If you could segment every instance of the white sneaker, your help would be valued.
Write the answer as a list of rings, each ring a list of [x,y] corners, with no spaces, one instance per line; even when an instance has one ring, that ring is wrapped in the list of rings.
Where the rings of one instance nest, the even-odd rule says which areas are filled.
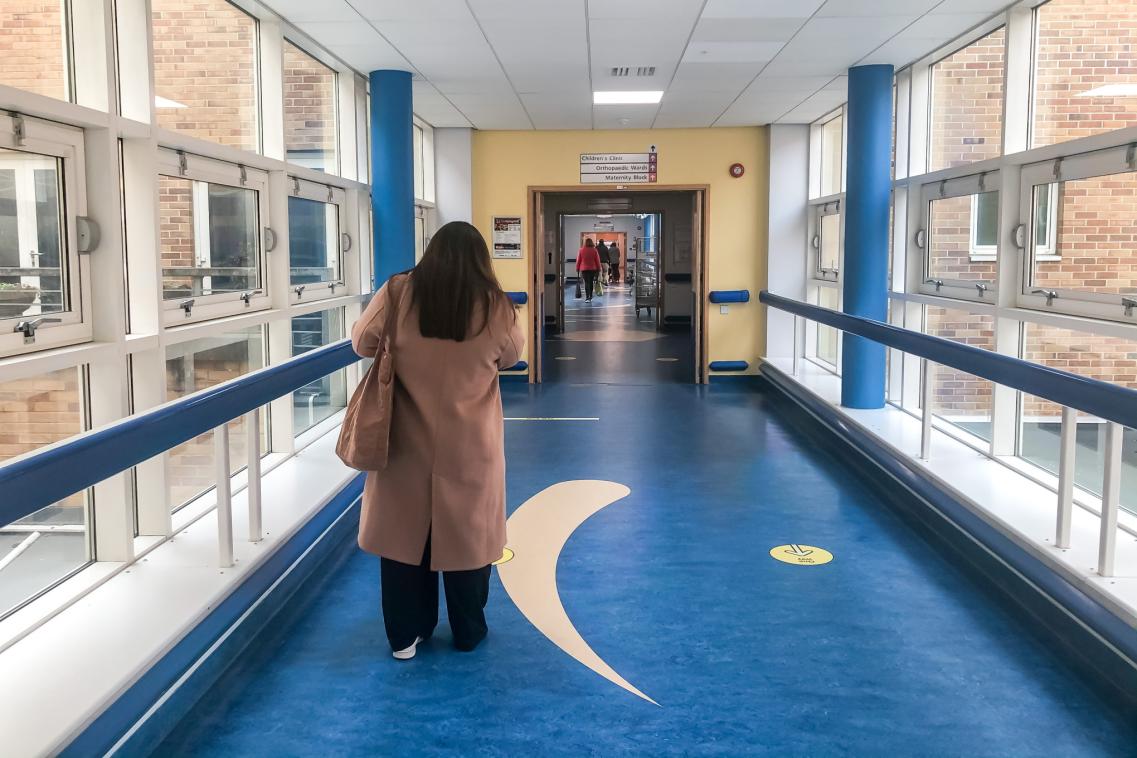
[[[392,652],[393,658],[400,660],[407,660],[411,659],[415,656],[417,645],[422,641],[422,637],[416,637],[416,639],[411,645],[404,649]]]

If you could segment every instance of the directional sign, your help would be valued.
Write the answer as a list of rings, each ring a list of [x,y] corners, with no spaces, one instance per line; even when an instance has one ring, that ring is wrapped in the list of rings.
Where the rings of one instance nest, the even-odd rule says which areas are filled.
[[[580,155],[580,183],[609,183],[620,184],[653,183],[657,182],[658,153],[653,152],[645,153],[596,153]]]
[[[774,559],[788,564],[805,566],[825,564],[833,560],[833,556],[829,551],[814,546],[796,543],[791,543],[772,548],[769,553]]]

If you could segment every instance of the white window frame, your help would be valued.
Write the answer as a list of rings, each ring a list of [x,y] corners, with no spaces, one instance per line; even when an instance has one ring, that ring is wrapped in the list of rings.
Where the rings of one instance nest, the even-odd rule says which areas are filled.
[[[994,301],[998,283],[997,279],[987,280],[970,280],[938,278],[932,274],[930,257],[932,244],[930,219],[932,202],[959,197],[971,196],[969,259],[980,262],[997,261],[998,244],[992,255],[975,256],[977,195],[984,192],[1000,192],[1000,206],[1003,201],[1001,193],[1001,175],[999,171],[989,171],[956,178],[924,183],[919,187],[920,207],[920,223],[916,234],[918,239],[922,235],[920,292],[928,295],[990,303]],[[988,290],[982,291],[977,288],[977,284],[986,284]],[[938,287],[936,281],[942,282]]]
[[[328,249],[335,253],[335,275],[331,281],[296,284],[291,283],[291,240],[288,249],[284,251],[288,258],[288,305],[311,302],[346,294],[348,290],[345,277],[345,261],[350,248],[355,241],[346,230],[347,224],[346,206],[347,192],[339,187],[321,184],[289,175],[289,196],[320,202],[328,206],[327,213],[335,218],[335,231],[328,233]]]
[[[811,206],[811,214],[812,232],[810,245],[812,252],[813,265],[811,269],[811,277],[818,280],[835,282],[840,280],[840,273],[843,261],[844,245],[844,216],[842,210],[842,199],[836,199],[828,202],[818,203]],[[838,216],[840,220],[838,228],[838,257],[836,267],[831,269],[822,267],[822,248],[824,244],[823,231],[823,219],[830,216]]]
[[[412,122],[412,147],[414,166],[415,201],[417,205],[434,208],[436,199],[436,174],[433,127],[415,116]],[[421,149],[415,149],[415,138],[418,134],[421,141]]]
[[[34,343],[25,346],[23,335],[14,331],[16,324],[30,317],[22,316],[0,320],[0,356],[11,356],[90,341],[92,337],[91,279],[89,255],[78,252],[78,218],[87,216],[84,138],[82,130],[26,116],[22,117],[23,139],[16,136],[17,117],[0,115],[0,148],[56,159],[60,159],[62,219],[60,238],[62,246],[61,263],[67,267],[66,278],[70,310],[43,315],[61,320],[57,323],[44,323],[36,330]]]
[[[341,72],[311,52],[303,45],[284,35],[282,44],[292,46],[310,59],[327,69],[333,74],[333,82],[332,89],[335,94],[332,104],[334,125],[334,158],[331,166],[311,166],[296,160],[288,158],[288,135],[286,131],[283,136],[284,157],[287,163],[315,171],[325,172],[330,175],[339,176],[343,175],[342,142],[342,137],[340,99],[339,95],[340,91]],[[281,54],[282,67],[281,74],[281,84],[282,90],[286,83],[283,71],[283,59],[284,49],[282,45]]]
[[[1132,173],[1137,180],[1137,166],[1130,158],[1130,147],[1126,145],[1060,157],[1023,166],[1021,173],[1019,220],[1026,250],[1020,249],[1022,286],[1017,298],[1018,305],[1025,308],[1127,323],[1137,323],[1137,307],[1126,317],[1122,299],[1131,297],[1066,288],[1053,289],[1058,295],[1048,302],[1042,288],[1033,283],[1034,263],[1061,260],[1061,250],[1057,246],[1059,217],[1057,210],[1061,200],[1061,189],[1055,190],[1048,209],[1051,248],[1044,258],[1034,243],[1033,192],[1035,187],[1049,185],[1059,189],[1061,182]]]
[[[840,331],[815,322],[805,330],[805,358],[816,365],[831,373],[839,375],[843,351],[841,335]],[[831,364],[818,354],[819,341],[818,335],[821,328],[831,328],[836,332],[836,351],[835,363]],[[841,285],[835,281],[813,280],[808,302],[814,303],[821,307],[827,307],[821,305],[821,294],[823,290],[831,290],[837,294],[837,309],[841,309],[842,297]]]
[[[969,243],[969,256],[972,261],[980,262],[997,261],[997,244],[990,245],[980,244],[978,240],[979,218],[979,194],[973,194],[971,198],[971,211],[969,229],[970,238]],[[996,218],[996,230],[998,221]]]
[[[194,295],[181,299],[163,300],[163,322],[169,326],[177,326],[270,308],[268,258],[264,248],[265,230],[269,225],[269,177],[267,172],[243,166],[166,149],[160,149],[157,163],[159,176],[193,181],[194,235],[195,251],[208,250],[209,244],[208,214],[199,212],[208,201],[207,183],[256,191],[258,214],[256,236],[257,245],[256,266],[259,270],[259,287],[249,291],[251,295],[246,303],[242,293],[228,293],[212,295]],[[188,315],[182,305],[188,298],[195,301]],[[163,272],[159,257],[159,273]],[[185,169],[181,168],[183,155]]]

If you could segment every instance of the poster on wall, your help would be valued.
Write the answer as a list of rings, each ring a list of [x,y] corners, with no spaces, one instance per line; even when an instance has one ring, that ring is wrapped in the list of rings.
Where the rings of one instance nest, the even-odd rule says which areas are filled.
[[[522,258],[521,243],[521,217],[515,216],[493,216],[492,257],[502,259],[518,259]]]

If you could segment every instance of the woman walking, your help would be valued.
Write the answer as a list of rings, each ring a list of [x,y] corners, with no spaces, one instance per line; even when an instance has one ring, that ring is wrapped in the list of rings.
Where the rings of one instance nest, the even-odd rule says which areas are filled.
[[[436,232],[418,265],[408,274],[395,276],[374,296],[352,331],[353,349],[362,357],[375,357],[380,349],[387,310],[395,308],[395,343],[390,347],[396,371],[388,463],[384,470],[367,474],[359,534],[360,547],[381,557],[382,612],[393,657],[404,660],[414,657],[417,645],[431,636],[438,620],[438,574],[441,570],[454,646],[463,651],[473,650],[488,633],[483,611],[489,595],[490,564],[501,557],[505,543],[505,474],[503,416],[497,371],[516,365],[525,342],[512,304],[495,277],[486,243],[476,228],[466,222],[450,222]]]
[[[611,283],[615,284],[619,282],[622,257],[620,249],[617,243],[613,242],[608,249],[610,260],[610,264],[609,269],[610,273],[609,278]]]
[[[586,302],[590,302],[593,298],[595,286],[601,267],[601,261],[593,240],[586,237],[585,244],[578,253],[576,264],[576,270],[579,276],[583,276],[585,283]]]

